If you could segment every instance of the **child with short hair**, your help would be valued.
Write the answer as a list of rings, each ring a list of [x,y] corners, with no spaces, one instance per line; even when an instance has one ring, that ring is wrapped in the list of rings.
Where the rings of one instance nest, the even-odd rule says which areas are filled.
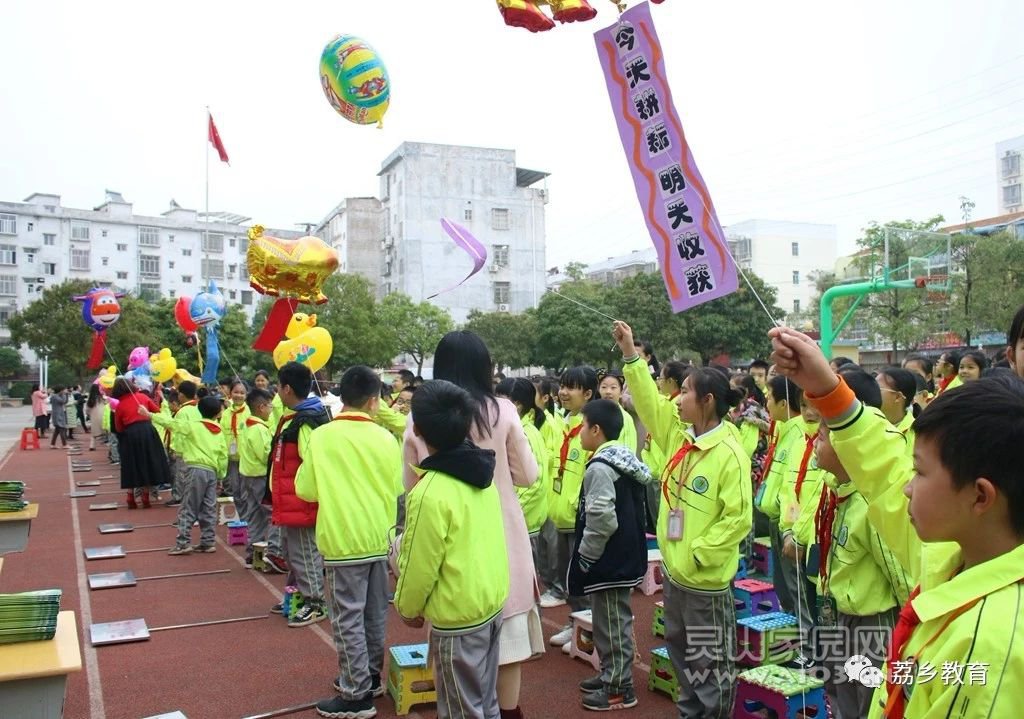
[[[244,422],[244,430],[240,432],[238,449],[239,465],[238,487],[235,496],[235,503],[240,515],[248,524],[248,542],[246,547],[245,564],[248,569],[252,567],[253,543],[268,541],[267,553],[280,557],[282,552],[280,546],[269,547],[270,507],[263,503],[267,488],[267,464],[272,443],[272,435],[267,423],[272,411],[272,396],[267,390],[257,388],[250,391],[245,399],[250,413]]]
[[[827,423],[832,447],[853,483],[868,502],[868,520],[907,571],[920,581],[901,611],[891,639],[883,685],[874,694],[870,717],[895,719],[925,717],[1011,717],[1020,714],[1018,688],[1024,677],[1024,632],[1016,630],[1024,616],[1020,588],[1024,576],[1024,488],[1017,459],[1024,442],[1024,382],[1007,375],[983,378],[936,397],[914,422],[915,446],[912,465],[905,454],[902,435],[894,431],[881,413],[865,408],[843,378],[836,376],[812,339],[787,327],[770,330],[778,369],[802,386]]]
[[[630,708],[637,705],[632,676],[634,649],[630,590],[641,582],[647,568],[645,485],[656,481],[631,448],[618,444],[625,419],[617,402],[601,399],[589,403],[581,409],[584,419],[580,436],[583,448],[592,454],[586,468],[576,521],[573,559],[570,564],[568,579],[571,594],[589,596],[592,604],[593,641],[600,660],[601,673],[580,682],[583,709],[598,711]]]
[[[178,402],[176,408],[169,400],[161,406],[161,414],[165,421],[158,421],[154,423],[164,428],[164,441],[169,453],[172,480],[171,497],[165,504],[173,507],[180,506],[183,495],[183,486],[186,468],[182,455],[184,438],[184,433],[175,433],[175,428],[191,422],[198,422],[201,418],[197,406],[197,386],[193,381],[186,380],[179,383],[177,390]]]
[[[246,402],[248,387],[243,379],[235,378],[227,382],[228,393],[223,396],[230,401],[222,416],[221,424],[225,432],[225,440],[228,447],[228,468],[226,477],[218,491],[229,496],[234,496],[237,492],[238,479],[240,471],[239,466],[240,462],[239,449],[242,434],[245,428],[245,420],[250,416],[250,411]]]
[[[384,695],[385,688],[381,681],[388,602],[388,535],[397,518],[397,497],[404,492],[401,446],[387,430],[375,424],[372,418],[380,402],[381,380],[371,368],[359,365],[349,368],[341,378],[340,387],[343,410],[331,422],[313,431],[294,484],[298,498],[317,503],[316,542],[325,566],[330,617],[341,670],[333,685],[340,694],[316,705],[319,715],[327,717],[373,717],[373,698]]]
[[[500,497],[493,481],[495,452],[480,449],[466,439],[477,414],[475,402],[467,391],[447,381],[435,380],[419,386],[412,402],[413,432],[424,440],[429,455],[420,464],[421,480],[408,492],[406,524],[399,553],[399,578],[393,603],[404,623],[417,628],[427,619],[431,624],[429,643],[436,688],[438,719],[493,719],[499,716],[497,685],[501,615],[510,588],[508,559]]]
[[[223,409],[222,403],[216,397],[205,397],[198,402],[199,421],[178,423],[159,413],[151,413],[143,406],[138,410],[143,416],[151,417],[156,424],[164,426],[174,422],[174,432],[179,436],[185,470],[181,488],[182,500],[178,510],[177,526],[178,532],[175,546],[167,553],[174,556],[186,555],[193,552],[211,553],[216,551],[216,530],[217,521],[216,490],[218,481],[224,477],[227,469],[227,448],[219,422]],[[190,545],[192,527],[197,520],[199,524],[201,536],[199,545]]]

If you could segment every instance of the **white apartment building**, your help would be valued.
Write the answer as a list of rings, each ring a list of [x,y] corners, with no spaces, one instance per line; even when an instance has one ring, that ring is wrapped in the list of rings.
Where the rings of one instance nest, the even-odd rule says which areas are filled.
[[[545,206],[548,201],[547,190],[532,187],[546,177],[547,173],[517,167],[513,150],[404,142],[385,160],[379,173],[383,214],[383,236],[380,295],[403,291],[416,303],[459,282],[469,273],[473,261],[444,232],[439,221],[444,217],[463,225],[488,249],[487,267],[460,287],[437,297],[431,302],[450,311],[456,323],[464,322],[470,310],[520,312],[536,305],[545,288]]]
[[[996,214],[1003,215],[1015,213],[1024,210],[1024,200],[1022,200],[1022,187],[1024,183],[1021,158],[1024,153],[1024,135],[996,143],[997,206],[1001,210]]]
[[[381,279],[384,238],[384,213],[381,201],[373,197],[345,198],[317,227],[314,233],[338,252],[340,272],[360,274],[369,280],[376,295],[381,296]]]
[[[634,250],[628,254],[608,258],[603,261],[590,264],[583,270],[583,275],[586,279],[612,286],[618,286],[625,279],[639,274],[659,272],[657,250],[652,246],[641,250]],[[571,278],[560,268],[552,268],[548,274],[546,284],[547,288],[556,290]]]
[[[92,210],[62,207],[60,195],[35,193],[22,202],[0,202],[0,345],[11,341],[6,319],[38,297],[46,287],[71,279],[89,279],[101,286],[109,286],[147,298],[193,296],[214,279],[229,303],[241,304],[251,318],[259,295],[250,288],[246,262],[248,217],[212,212],[208,222],[195,210],[182,208],[172,200],[169,209],[158,216],[134,215],[132,205],[117,192],[106,191],[104,203]],[[301,232],[267,229],[267,234],[284,238],[301,237]]]
[[[788,315],[800,313],[809,307],[816,291],[813,273],[832,270],[837,259],[838,233],[835,225],[754,219],[724,227],[732,253],[738,265],[745,270],[751,270],[763,280],[777,290],[776,304]]]

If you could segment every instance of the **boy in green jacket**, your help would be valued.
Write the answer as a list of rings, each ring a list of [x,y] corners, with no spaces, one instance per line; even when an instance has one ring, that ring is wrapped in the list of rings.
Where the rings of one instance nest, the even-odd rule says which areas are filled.
[[[474,401],[465,390],[447,381],[433,380],[419,387],[412,400],[413,432],[425,441],[430,455],[419,464],[423,477],[407,495],[406,525],[399,554],[399,577],[394,601],[396,610],[407,625],[420,628],[426,619],[430,622],[429,651],[432,658],[439,719],[474,717],[498,717],[497,682],[501,612],[509,591],[509,572],[500,499],[492,478],[496,460],[493,451],[478,448],[466,439],[476,414]]]
[[[318,703],[316,711],[324,717],[370,717],[374,715],[373,698],[384,695],[381,673],[383,665],[388,593],[387,559],[389,530],[396,524],[397,496],[403,492],[401,449],[394,437],[372,420],[380,400],[381,380],[369,366],[353,366],[346,371],[339,382],[343,409],[331,422],[313,431],[294,485],[299,499],[318,503],[315,540],[326,570],[326,595],[339,662],[339,674],[333,684],[339,695]]]
[[[879,411],[863,407],[844,380],[836,376],[813,340],[789,327],[770,330],[778,369],[802,386],[828,424],[832,446],[855,486],[868,502],[868,520],[906,570],[920,581],[901,611],[891,639],[885,668],[871,685],[881,684],[872,699],[869,717],[887,719],[1012,717],[1020,715],[1019,688],[1024,677],[1024,606],[1021,597],[1024,574],[1024,485],[1018,460],[1024,441],[1024,386],[1018,378],[1003,375],[984,378],[935,399],[914,422],[915,445],[912,465],[906,454],[904,440]]]
[[[246,548],[245,567],[252,568],[253,543],[268,541],[267,554],[279,558],[282,553],[278,534],[270,535],[270,507],[262,503],[267,489],[267,465],[272,443],[272,434],[267,422],[272,412],[272,395],[266,390],[255,388],[248,393],[246,400],[250,413],[244,420],[244,428],[238,438],[239,479],[234,498],[239,514],[248,524],[248,544]]]
[[[181,490],[182,498],[177,520],[178,534],[175,546],[169,551],[169,555],[185,555],[193,552],[208,553],[215,552],[217,514],[216,505],[217,482],[227,474],[228,450],[219,421],[223,408],[221,401],[212,395],[199,400],[198,409],[201,419],[197,422],[178,422],[160,413],[152,414],[143,406],[138,412],[160,426],[171,426],[180,443],[181,453],[185,468]],[[197,520],[200,526],[201,535],[200,544],[194,547],[190,545],[191,530]]]

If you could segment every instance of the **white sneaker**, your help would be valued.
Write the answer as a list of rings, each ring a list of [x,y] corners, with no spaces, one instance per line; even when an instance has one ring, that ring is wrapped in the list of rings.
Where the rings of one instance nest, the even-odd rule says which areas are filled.
[[[563,654],[568,655],[571,653],[571,641],[562,645],[561,650]]]
[[[565,626],[564,628],[549,639],[549,644],[552,646],[559,646],[568,645],[572,638],[572,626]]]
[[[541,608],[552,608],[562,606],[566,604],[566,600],[550,593],[551,592],[546,592],[541,595],[539,601]]]

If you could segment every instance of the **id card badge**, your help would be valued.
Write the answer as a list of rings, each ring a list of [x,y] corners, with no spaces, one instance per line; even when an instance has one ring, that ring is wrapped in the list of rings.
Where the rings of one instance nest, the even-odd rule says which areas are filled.
[[[238,454],[238,450],[237,441],[232,441],[229,446],[229,456],[234,456]]]
[[[800,511],[800,505],[797,503],[788,503],[786,510],[787,523],[794,524],[799,519]]]
[[[817,621],[818,626],[825,627],[833,627],[837,626],[837,609],[835,599],[830,595],[824,594],[816,597]]]
[[[562,481],[561,477],[557,477],[553,482],[552,488],[555,493],[560,495],[562,491]]]
[[[681,510],[677,509],[670,509],[667,520],[667,539],[675,541],[681,540],[683,536],[683,514]]]

